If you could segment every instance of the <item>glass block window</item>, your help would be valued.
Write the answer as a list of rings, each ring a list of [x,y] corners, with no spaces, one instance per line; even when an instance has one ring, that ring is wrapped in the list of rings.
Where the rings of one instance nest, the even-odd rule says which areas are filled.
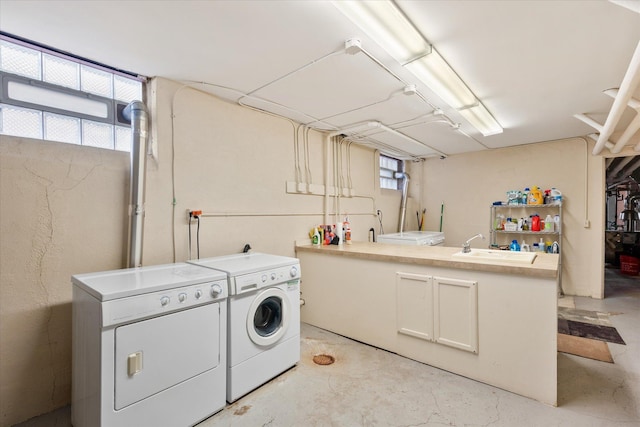
[[[41,57],[40,52],[5,40],[0,40],[0,68],[4,71],[39,80],[41,77]]]
[[[83,144],[86,145],[101,148],[114,149],[114,127],[103,123],[86,120],[82,120],[82,134]]]
[[[34,138],[121,151],[131,151],[131,128],[116,112],[134,100],[144,101],[143,96],[145,78],[123,72],[40,46],[12,38],[0,33],[0,77],[6,90],[0,92],[0,134]]]
[[[44,115],[44,139],[53,141],[62,142],[79,145],[81,142],[81,121],[79,118],[71,117],[45,112]]]
[[[130,127],[116,126],[115,129],[116,134],[115,137],[115,149],[119,151],[127,151],[127,152],[131,151],[131,146],[132,142],[131,140],[132,136],[132,132]]]
[[[104,71],[96,69],[83,65],[81,67],[81,91],[87,92],[109,98],[113,98],[113,75]]]
[[[80,67],[78,63],[51,55],[43,54],[43,81],[58,85],[75,89],[80,89]]]
[[[387,189],[398,190],[402,189],[403,178],[394,178],[395,172],[403,172],[404,166],[404,161],[383,155],[380,155],[380,189]]]
[[[8,105],[0,104],[0,116],[1,124],[0,129],[1,133],[6,134],[30,138],[42,139],[42,112]]]

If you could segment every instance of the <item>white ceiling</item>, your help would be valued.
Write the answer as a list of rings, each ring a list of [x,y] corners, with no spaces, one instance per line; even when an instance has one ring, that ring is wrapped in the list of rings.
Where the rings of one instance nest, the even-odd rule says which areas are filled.
[[[392,139],[418,147],[417,155],[452,154],[581,136],[595,131],[572,116],[582,112],[603,124],[614,100],[601,91],[620,86],[640,36],[640,14],[611,1],[425,1],[397,0],[397,4],[456,71],[505,129],[502,134],[484,137],[376,45],[328,1],[58,1],[0,0],[0,30],[105,64],[151,77],[160,76],[184,82],[200,82],[194,85],[229,100],[273,111],[320,129],[339,129],[364,121],[378,121],[422,143],[413,142],[373,129],[367,134],[384,143]],[[390,74],[363,53],[344,54],[344,41],[354,36],[362,40],[362,47],[397,76]],[[455,123],[460,123],[461,133],[431,114],[435,105]],[[415,84],[423,97],[401,94],[405,83]],[[618,129],[623,129],[636,113],[628,109]]]

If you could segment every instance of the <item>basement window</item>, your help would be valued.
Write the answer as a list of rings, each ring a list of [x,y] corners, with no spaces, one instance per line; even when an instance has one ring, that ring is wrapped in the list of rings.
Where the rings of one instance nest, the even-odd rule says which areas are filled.
[[[142,100],[146,78],[87,60],[0,33],[0,134],[37,139],[123,151],[131,151],[131,128],[120,112],[133,100]]]
[[[404,162],[401,160],[381,154],[379,167],[380,173],[380,188],[383,189],[402,190],[403,180],[402,178],[395,178],[395,172],[404,172]]]

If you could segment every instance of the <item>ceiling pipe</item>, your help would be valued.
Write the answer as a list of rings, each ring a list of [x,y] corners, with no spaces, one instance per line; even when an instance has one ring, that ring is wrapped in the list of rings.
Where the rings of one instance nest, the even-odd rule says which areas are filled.
[[[625,166],[631,162],[634,158],[635,157],[626,157],[621,160],[612,171],[608,172],[611,175],[615,177],[616,176],[623,170]]]
[[[597,142],[598,138],[598,134],[593,133],[587,135],[589,138]],[[614,144],[609,141],[608,141],[605,143],[605,147],[611,150],[614,146]]]
[[[640,100],[632,97],[628,100],[627,105],[636,111],[636,115],[632,121],[627,127],[611,151],[614,153],[620,152],[624,146],[628,143],[631,138],[640,128]],[[609,89],[604,91],[605,94],[615,99],[619,92],[619,89]],[[640,141],[634,147],[634,151],[640,151]]]
[[[598,155],[602,150],[613,133],[624,112],[625,108],[632,96],[635,89],[640,82],[640,41],[636,48],[615,100],[605,123],[592,152],[593,155]]]
[[[140,101],[133,101],[126,106],[122,113],[123,117],[131,123],[132,138],[130,172],[130,190],[128,250],[128,268],[138,267],[142,265],[142,247],[144,211],[144,201],[146,158],[148,133],[148,115],[144,104]]]
[[[618,175],[625,176],[631,176],[635,170],[639,168],[640,166],[640,156],[632,156],[633,161],[624,168]]]

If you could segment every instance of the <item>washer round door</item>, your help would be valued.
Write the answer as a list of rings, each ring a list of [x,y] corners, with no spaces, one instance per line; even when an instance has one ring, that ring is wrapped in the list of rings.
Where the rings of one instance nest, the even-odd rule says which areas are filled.
[[[269,288],[261,292],[256,296],[249,309],[247,317],[247,329],[250,339],[256,344],[260,346],[268,346],[278,342],[288,329],[290,321],[290,304],[286,293],[280,289],[275,287]]]

